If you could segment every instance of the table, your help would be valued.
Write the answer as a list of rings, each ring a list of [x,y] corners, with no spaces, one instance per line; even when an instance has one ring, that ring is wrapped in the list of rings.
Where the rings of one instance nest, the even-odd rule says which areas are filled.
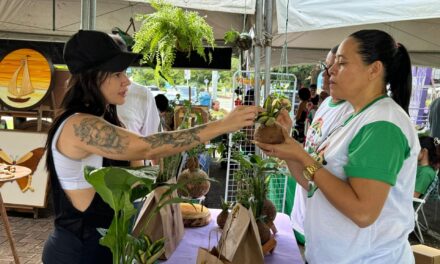
[[[209,232],[217,227],[216,221],[217,215],[222,211],[219,209],[209,209],[211,213],[211,220],[208,226],[193,228],[185,228],[185,233],[176,250],[168,260],[161,263],[174,264],[191,264],[196,263],[197,253],[199,247],[208,248],[208,236]],[[265,263],[272,264],[282,264],[287,263],[291,264],[304,263],[298,248],[291,226],[289,216],[279,212],[274,222],[279,232],[274,236],[277,241],[277,245],[272,255],[266,255],[264,259]],[[214,231],[211,236],[211,249],[216,243],[216,236]]]
[[[8,219],[1,194],[1,191],[0,193],[0,211],[2,218],[3,223],[5,227],[5,231],[10,244],[15,263],[18,264],[20,263],[19,260],[17,252],[16,253],[15,243],[12,236]],[[28,168],[23,166],[13,165],[10,166],[11,169],[12,167],[11,174],[14,177],[8,178],[2,178],[6,174],[0,174],[0,187],[6,182],[11,182],[26,176],[30,175],[32,171]],[[4,171],[5,167],[8,167],[5,165],[0,165],[0,171]]]

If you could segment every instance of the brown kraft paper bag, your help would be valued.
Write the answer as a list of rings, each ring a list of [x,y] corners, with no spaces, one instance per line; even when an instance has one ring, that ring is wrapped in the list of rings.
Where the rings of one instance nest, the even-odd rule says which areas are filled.
[[[198,254],[197,257],[196,264],[232,264],[222,256],[221,256],[215,246],[211,249],[213,250],[209,250],[211,242],[211,235],[214,231],[217,235],[217,241],[216,241],[218,244],[218,234],[219,230],[220,232],[222,231],[218,229],[214,229],[209,232],[209,239],[208,248],[204,248],[200,247],[198,250]]]
[[[226,222],[219,243],[218,248],[222,256],[233,264],[244,264],[248,263],[257,264],[264,264],[264,259],[257,226],[252,211],[239,204],[237,204],[233,209]]]
[[[148,235],[153,241],[166,237],[165,246],[165,253],[159,258],[164,259],[168,259],[177,247],[184,234],[184,229],[182,216],[180,208],[180,205],[175,203],[167,205],[160,209],[159,213],[155,214],[147,225],[148,217],[151,211],[155,210],[161,198],[162,194],[168,190],[167,186],[157,188],[147,196],[134,225],[132,233],[136,236],[142,233]],[[177,191],[174,191],[169,198],[170,199],[177,197]],[[175,179],[173,178],[167,182],[170,183],[176,183]]]
[[[218,253],[214,247],[210,252],[208,249],[204,248],[199,248],[198,251],[197,260],[196,264],[233,264],[227,260],[222,256],[218,257]]]

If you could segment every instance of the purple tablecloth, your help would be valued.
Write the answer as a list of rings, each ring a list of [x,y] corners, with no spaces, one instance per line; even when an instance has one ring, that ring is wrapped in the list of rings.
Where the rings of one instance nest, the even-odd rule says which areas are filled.
[[[217,209],[209,209],[211,213],[211,221],[209,225],[197,228],[185,228],[185,233],[183,238],[176,250],[172,255],[170,259],[161,263],[174,264],[191,264],[196,263],[197,253],[199,247],[208,248],[208,238],[210,231],[217,228],[216,219],[221,210]],[[273,254],[265,256],[265,263],[282,264],[286,263],[291,264],[304,263],[300,254],[291,226],[289,217],[286,214],[278,213],[275,222],[278,232],[275,237],[277,241],[277,245]],[[212,232],[211,239],[211,247],[216,244],[216,236],[215,232]]]

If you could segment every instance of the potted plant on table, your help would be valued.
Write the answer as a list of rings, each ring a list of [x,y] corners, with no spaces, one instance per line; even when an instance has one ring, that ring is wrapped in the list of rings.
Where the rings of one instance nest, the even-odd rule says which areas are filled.
[[[168,82],[173,83],[173,81],[170,77],[170,71],[176,56],[177,51],[187,53],[189,57],[194,50],[201,58],[210,62],[212,57],[211,53],[205,54],[204,44],[214,48],[214,37],[212,27],[206,22],[204,17],[199,16],[198,12],[184,10],[162,1],[152,1],[151,6],[157,11],[151,14],[139,15],[136,19],[141,21],[141,29],[134,35],[135,43],[133,47],[133,51],[143,54],[143,61],[151,65],[155,63],[155,78],[157,82],[162,75]]]
[[[157,173],[157,169],[152,168],[132,169],[113,167],[108,167],[97,169],[85,167],[85,178],[94,188],[101,197],[114,211],[114,216],[110,226],[108,229],[99,228],[98,230],[102,236],[99,243],[111,249],[113,257],[113,264],[128,263],[132,263],[134,259],[139,263],[153,263],[164,252],[164,239],[159,239],[155,241],[151,241],[150,237],[146,236],[135,237],[131,235],[129,231],[131,219],[136,215],[136,210],[133,205],[133,201],[137,198],[145,195],[155,188],[155,180]]]

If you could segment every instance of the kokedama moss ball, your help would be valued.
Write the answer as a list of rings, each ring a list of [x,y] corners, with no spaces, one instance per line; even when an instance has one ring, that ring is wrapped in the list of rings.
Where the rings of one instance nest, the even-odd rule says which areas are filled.
[[[263,203],[262,213],[261,214],[266,216],[265,220],[266,222],[267,223],[272,222],[275,220],[277,212],[275,206],[271,200],[266,199]]]
[[[226,211],[222,211],[218,216],[217,219],[217,223],[220,228],[223,229],[224,226],[226,222],[229,215],[229,211],[227,209]]]
[[[255,140],[262,143],[273,144],[280,144],[284,142],[285,141],[282,129],[282,127],[276,123],[272,124],[274,125],[268,126],[262,124],[255,130],[254,137]]]
[[[189,182],[185,186],[188,192],[187,194],[184,190],[178,190],[179,195],[184,196],[189,196],[192,198],[198,198],[202,196],[207,194],[210,188],[210,183],[207,179],[209,179],[208,175],[201,169],[198,168],[193,170],[187,169],[180,174],[178,178],[178,183],[185,182]],[[201,180],[205,179],[207,180]]]
[[[265,223],[261,221],[257,221],[258,232],[259,232],[260,237],[260,241],[261,245],[263,245],[270,239],[271,235],[270,229]]]

